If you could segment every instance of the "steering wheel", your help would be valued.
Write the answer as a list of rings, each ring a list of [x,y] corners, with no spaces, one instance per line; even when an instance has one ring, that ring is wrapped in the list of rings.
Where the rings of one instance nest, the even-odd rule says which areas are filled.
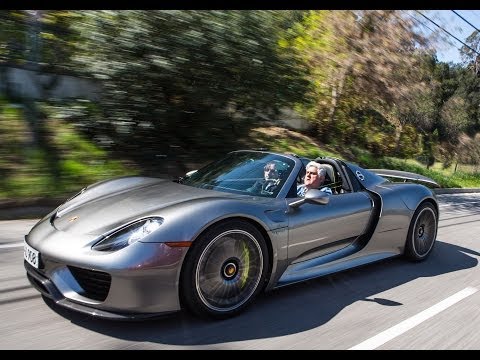
[[[267,179],[262,185],[262,190],[261,188],[262,193],[272,194],[278,185],[280,181],[280,179]]]

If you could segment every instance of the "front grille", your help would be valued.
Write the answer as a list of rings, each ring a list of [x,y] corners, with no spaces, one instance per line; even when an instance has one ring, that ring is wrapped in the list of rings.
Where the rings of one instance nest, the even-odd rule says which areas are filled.
[[[107,273],[93,270],[89,270],[75,267],[69,265],[68,267],[73,276],[79,284],[83,288],[84,292],[81,295],[94,300],[100,301],[104,301],[108,294],[110,288],[111,282],[111,276]]]

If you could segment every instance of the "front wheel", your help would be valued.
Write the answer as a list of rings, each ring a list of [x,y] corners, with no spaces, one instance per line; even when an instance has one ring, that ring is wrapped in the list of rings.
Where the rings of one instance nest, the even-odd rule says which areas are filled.
[[[239,220],[232,220],[217,225],[210,229],[196,240],[187,257],[181,277],[181,291],[182,301],[190,311],[201,316],[207,316],[220,319],[233,316],[243,311],[263,288],[266,281],[266,276],[269,265],[268,251],[263,236],[254,226],[247,222]]]
[[[407,237],[405,249],[405,255],[409,260],[416,261],[420,261],[426,259],[431,252],[435,243],[438,225],[437,212],[433,204],[429,203],[424,203],[416,210],[412,218]]]

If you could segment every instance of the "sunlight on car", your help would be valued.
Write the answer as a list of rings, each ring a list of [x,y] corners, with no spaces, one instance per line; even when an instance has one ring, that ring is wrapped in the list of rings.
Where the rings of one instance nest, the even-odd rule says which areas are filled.
[[[91,316],[117,320],[144,319],[182,310],[211,319],[223,319],[235,316],[246,310],[262,292],[392,257],[402,256],[411,261],[422,261],[428,258],[436,242],[439,214],[439,207],[434,192],[422,183],[431,185],[432,179],[410,173],[377,169],[372,171],[339,159],[325,157],[312,159],[267,151],[240,150],[232,152],[176,181],[158,178],[135,176],[116,178],[90,185],[39,221],[25,237],[24,262],[28,279],[34,288],[57,304]],[[389,182],[382,174],[404,179],[402,183]],[[308,184],[310,188],[302,193],[297,190]]]

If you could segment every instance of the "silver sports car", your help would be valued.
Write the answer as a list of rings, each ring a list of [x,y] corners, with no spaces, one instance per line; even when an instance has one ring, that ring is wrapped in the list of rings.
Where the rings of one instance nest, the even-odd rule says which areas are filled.
[[[108,319],[140,319],[185,309],[199,315],[218,319],[233,316],[244,310],[260,292],[400,255],[414,261],[424,260],[432,251],[437,235],[439,208],[431,186],[438,186],[433,180],[416,174],[389,170],[366,170],[354,164],[333,158],[316,158],[326,170],[326,185],[331,188],[332,194],[312,189],[302,198],[297,196],[297,186],[302,183],[308,159],[291,154],[281,154],[264,151],[234,151],[220,159],[175,181],[148,177],[123,177],[90,185],[40,220],[25,237],[24,263],[29,281],[36,289],[59,305],[80,312]],[[264,178],[265,165],[275,163],[276,177]]]

